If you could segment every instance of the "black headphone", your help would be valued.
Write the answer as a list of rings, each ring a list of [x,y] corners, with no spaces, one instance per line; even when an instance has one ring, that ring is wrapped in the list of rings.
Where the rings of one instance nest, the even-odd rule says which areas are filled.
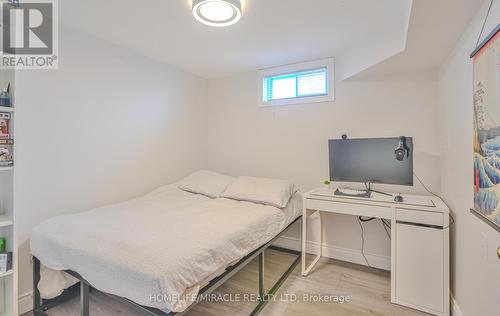
[[[395,158],[399,161],[403,161],[408,159],[409,157],[409,149],[407,146],[406,141],[406,137],[402,136],[400,136],[399,139],[399,144],[397,148],[395,150]]]

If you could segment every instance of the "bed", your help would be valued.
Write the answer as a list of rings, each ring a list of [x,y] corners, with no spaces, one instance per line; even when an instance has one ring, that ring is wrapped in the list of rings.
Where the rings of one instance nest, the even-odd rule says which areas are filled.
[[[80,213],[55,217],[40,224],[33,231],[31,237],[31,250],[35,260],[35,310],[40,314],[54,304],[44,305],[43,281],[40,283],[40,262],[49,269],[69,273],[81,282],[82,286],[92,287],[100,291],[133,303],[156,315],[169,315],[186,312],[196,300],[197,295],[215,289],[214,285],[230,274],[237,272],[236,268],[250,259],[262,254],[274,239],[299,219],[302,211],[302,196],[297,192],[293,192],[284,207],[260,203],[251,198],[238,199],[221,196],[209,196],[181,189],[178,183],[161,187],[142,197],[118,204],[103,207]],[[82,306],[82,314],[88,313],[88,296],[86,306]]]

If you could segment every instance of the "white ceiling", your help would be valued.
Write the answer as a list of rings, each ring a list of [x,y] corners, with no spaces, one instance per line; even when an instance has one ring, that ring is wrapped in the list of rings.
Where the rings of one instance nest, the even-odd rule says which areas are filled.
[[[327,57],[339,57],[349,65],[347,72],[342,78],[351,78],[362,70],[357,78],[380,76],[395,73],[433,69],[443,60],[477,11],[484,0],[243,0],[243,17],[238,24],[225,28],[215,28],[206,26],[193,19],[191,11],[191,0],[151,0],[147,1],[127,0],[60,0],[60,18],[63,23],[92,34],[107,41],[120,45],[142,54],[209,79],[223,77],[267,67]],[[373,64],[378,64],[366,71],[362,71]]]
[[[65,0],[60,2],[60,18],[63,23],[85,31],[103,39],[196,74],[207,79],[224,77],[261,68],[326,57],[337,56],[362,43],[391,33],[391,29],[405,27],[412,0],[243,0],[243,17],[238,24],[225,28],[214,28],[203,25],[194,19],[191,12],[191,0],[151,0],[147,1],[127,0]]]

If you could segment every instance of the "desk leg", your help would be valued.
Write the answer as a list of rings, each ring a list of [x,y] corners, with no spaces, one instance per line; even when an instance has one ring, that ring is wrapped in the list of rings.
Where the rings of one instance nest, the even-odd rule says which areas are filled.
[[[396,244],[398,236],[397,237],[397,233],[396,208],[394,207],[392,208],[391,229],[391,301],[392,303],[396,303],[396,277],[395,279],[396,271]]]
[[[319,210],[317,213],[318,214],[319,228],[319,236],[320,240],[319,241],[319,245],[318,260],[322,257],[323,243],[323,233],[322,218],[322,214]]]
[[[84,281],[80,281],[80,294],[81,316],[88,316],[90,315],[89,306],[89,291],[90,289],[88,284]]]
[[[306,266],[306,261],[307,233],[307,210],[303,209],[302,223],[301,230],[301,252],[302,250],[301,259],[301,271],[303,276],[306,276],[305,272]]]
[[[323,236],[321,216],[321,212],[314,210],[312,211],[304,209],[303,212],[302,240],[302,276],[307,276],[312,269],[320,259],[322,255],[322,250]],[[319,249],[318,254],[313,261],[308,267],[306,266],[307,244],[307,220],[310,215],[318,212],[319,230],[320,237],[319,244]]]

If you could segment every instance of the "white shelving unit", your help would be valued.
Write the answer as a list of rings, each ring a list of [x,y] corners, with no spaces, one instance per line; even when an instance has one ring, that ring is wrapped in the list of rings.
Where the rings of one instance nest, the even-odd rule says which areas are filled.
[[[4,273],[0,273],[0,278],[6,277],[14,274],[14,271],[12,270],[10,270]]]
[[[13,225],[13,221],[11,219],[4,215],[0,215],[0,227],[8,227]]]
[[[4,273],[0,273],[0,316],[14,316],[18,314],[18,290],[17,285],[18,281],[17,268],[17,248],[16,231],[14,223],[14,198],[13,200],[14,166],[0,167],[0,237],[6,238],[6,251],[13,253],[13,260],[12,269]],[[0,89],[2,90],[10,82],[10,92],[12,104],[15,104],[14,96],[15,74],[15,70],[10,70],[0,69]],[[0,113],[11,113],[9,130],[10,138],[14,140],[14,124],[15,108],[0,106]]]
[[[13,252],[13,268],[5,273],[0,273],[0,316],[12,316],[17,315],[17,270],[16,266],[17,262],[17,253],[15,252],[16,246],[14,225],[12,188],[13,184],[13,168],[9,171],[0,172],[0,211],[5,214],[0,215],[0,237],[6,237],[6,250],[9,252]]]

